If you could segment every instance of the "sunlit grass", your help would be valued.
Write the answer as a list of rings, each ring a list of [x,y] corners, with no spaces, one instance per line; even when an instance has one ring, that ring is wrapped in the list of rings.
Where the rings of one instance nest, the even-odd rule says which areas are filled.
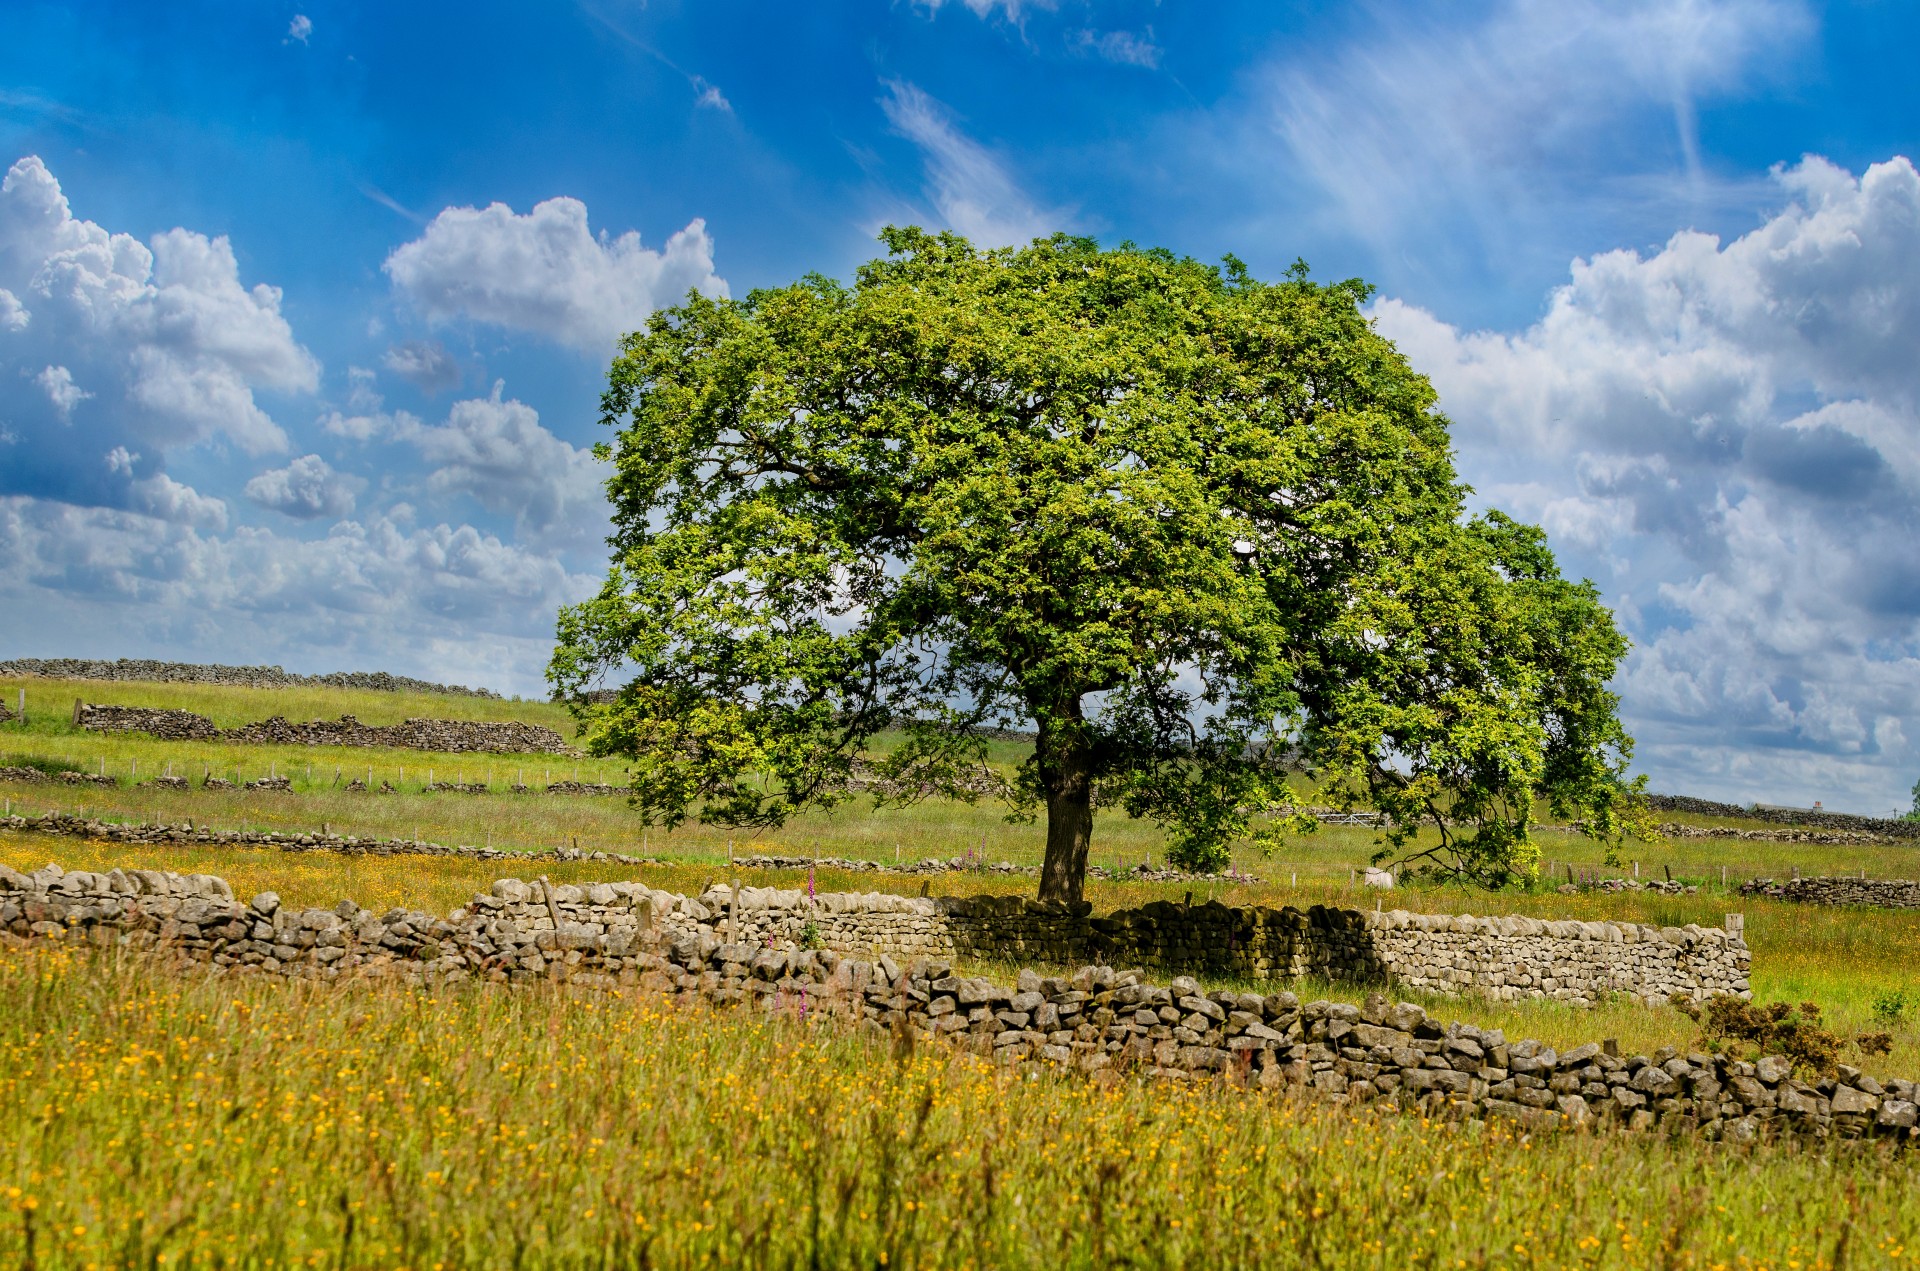
[[[1826,908],[1755,899],[1587,893],[1577,897],[1513,893],[1496,898],[1450,888],[1399,893],[1392,903],[1428,912],[1523,913],[1530,916],[1642,922],[1658,925],[1719,925],[1729,906],[1743,912],[1754,957],[1753,990],[1763,1000],[1815,1001],[1827,1010],[1830,1023],[1851,1033],[1891,1029],[1896,1051],[1872,1066],[1893,1075],[1920,1076],[1920,913]],[[591,862],[528,864],[435,857],[366,857],[224,848],[162,848],[17,834],[0,836],[0,862],[25,872],[52,861],[68,869],[157,868],[222,876],[242,899],[272,889],[289,905],[331,907],[344,897],[377,912],[396,907],[444,913],[464,904],[500,877],[547,876],[558,882],[638,880],[662,889],[693,895],[731,876],[721,860],[636,868]],[[1690,1018],[1671,1008],[1651,1008],[1624,1001],[1584,1009],[1545,1002],[1496,1003],[1477,998],[1446,999],[1403,993],[1441,1013],[1563,1047],[1614,1036],[1629,1053],[1698,1045],[1698,1027]],[[1028,894],[1030,879],[970,873],[923,879],[821,868],[814,875],[820,891],[887,891],[915,895],[926,880],[937,894]],[[1216,888],[1214,897],[1230,905],[1367,906],[1380,899],[1336,883],[1284,884]],[[1159,900],[1184,901],[1189,888],[1181,883],[1091,883],[1087,892],[1099,913]],[[1292,986],[1301,994],[1359,1001],[1372,986],[1314,981]],[[804,871],[732,870],[748,885],[802,886]],[[1912,1005],[1900,1021],[1877,1020],[1875,1004],[1902,992]],[[1010,981],[1020,967],[980,962],[969,969]],[[1209,979],[1216,987],[1274,988]]]
[[[1819,1267],[1902,1264],[1920,1245],[1917,1156],[1856,1147],[1742,1150],[1622,1134],[1521,1138],[1500,1126],[1351,1114],[1246,1091],[1097,1085],[1072,1078],[1021,1079],[971,1058],[923,1047],[904,1059],[840,1027],[673,1008],[657,998],[571,996],[562,991],[331,989],[168,976],[136,964],[45,952],[0,957],[0,1262],[49,1268],[96,1266],[420,1267],[669,1266],[1060,1267],[1064,1266]]]

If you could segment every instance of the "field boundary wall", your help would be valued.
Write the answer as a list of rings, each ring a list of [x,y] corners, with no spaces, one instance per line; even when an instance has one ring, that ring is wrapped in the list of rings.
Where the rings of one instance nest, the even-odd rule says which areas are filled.
[[[1031,1063],[1107,1078],[1130,1071],[1178,1083],[1204,1079],[1417,1109],[1424,1115],[1505,1118],[1537,1131],[1601,1122],[1743,1142],[1786,1136],[1879,1137],[1902,1143],[1920,1142],[1912,1081],[1880,1082],[1852,1068],[1804,1081],[1778,1056],[1752,1062],[1664,1048],[1652,1056],[1620,1057],[1609,1043],[1588,1043],[1560,1053],[1535,1041],[1510,1042],[1501,1031],[1433,1021],[1421,1007],[1372,994],[1363,1005],[1301,1001],[1292,993],[1206,992],[1189,976],[1151,985],[1142,973],[1089,964],[1068,977],[1023,970],[1009,983],[958,974],[945,954],[848,953],[760,939],[761,929],[805,914],[816,928],[883,943],[926,931],[926,920],[952,913],[952,903],[890,896],[821,896],[790,904],[788,895],[714,890],[693,899],[626,882],[573,886],[505,879],[445,917],[397,909],[378,916],[346,901],[332,909],[291,909],[269,892],[242,903],[220,878],[149,871],[65,872],[51,866],[27,876],[0,867],[0,938],[144,951],[228,973],[321,979],[398,978],[410,982],[565,980],[586,988],[628,986],[714,1003],[833,1019],[900,1040],[943,1040],[1010,1066]]]
[[[1740,893],[1803,903],[1832,906],[1863,906],[1894,909],[1920,909],[1920,881],[1913,880],[1836,877],[1800,877],[1783,881],[1756,879],[1741,885]]]
[[[280,666],[238,666],[180,663],[138,659],[52,659],[22,658],[0,662],[0,677],[21,677],[138,682],[215,684],[265,688],[308,686],[335,687],[375,691],[432,693],[498,699],[502,696],[493,690],[432,682],[383,672],[339,672],[311,675],[285,672]]]

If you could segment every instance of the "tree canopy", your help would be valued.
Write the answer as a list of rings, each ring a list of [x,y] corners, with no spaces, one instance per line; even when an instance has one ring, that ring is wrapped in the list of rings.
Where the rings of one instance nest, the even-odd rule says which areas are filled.
[[[1535,867],[1528,832],[1538,799],[1612,843],[1633,816],[1624,775],[1631,746],[1606,685],[1627,645],[1591,585],[1562,579],[1542,532],[1493,512],[1469,519],[1434,390],[1368,322],[1362,282],[1257,281],[1233,258],[1219,266],[1061,235],[1017,249],[980,250],[955,235],[892,228],[850,285],[816,275],[736,301],[692,296],[623,341],[603,399],[615,526],[609,575],[596,597],[562,611],[549,678],[575,705],[590,750],[630,757],[635,804],[649,821],[775,826],[800,809],[846,800],[855,762],[884,729],[899,735],[878,765],[896,790],[975,796],[989,728],[1032,729],[1035,749],[1004,793],[1019,812],[1046,811],[1041,898],[1079,900],[1095,800],[1165,825],[1174,863],[1217,867],[1232,842],[1311,830],[1306,801],[1379,808],[1389,822],[1380,853],[1498,885]],[[588,692],[609,679],[623,683],[610,701]]]

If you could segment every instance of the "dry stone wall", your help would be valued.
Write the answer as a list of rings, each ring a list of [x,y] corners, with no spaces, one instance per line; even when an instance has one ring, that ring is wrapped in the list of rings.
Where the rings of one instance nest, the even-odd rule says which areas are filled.
[[[1303,977],[1392,982],[1438,994],[1473,993],[1507,1001],[1535,997],[1588,1005],[1616,994],[1657,1005],[1680,995],[1699,1000],[1719,992],[1749,997],[1750,952],[1741,934],[1696,926],[1660,928],[1633,924],[1363,911],[1333,908],[1230,908],[1213,901],[1196,906],[1160,901],[1095,917],[1089,905],[1051,905],[1019,896],[909,897],[886,893],[809,895],[797,889],[742,888],[736,905],[730,889],[721,885],[691,903],[711,911],[727,910],[738,941],[803,944],[851,954],[930,955],[1065,965],[1096,960],[1257,982],[1289,982]],[[0,817],[0,829],[57,833],[152,846],[263,846],[291,852],[455,856],[487,860],[592,860],[632,866],[660,863],[624,854],[563,849],[543,853],[331,834],[223,831],[189,826],[123,825],[68,816]]]
[[[1307,976],[1354,981],[1387,981],[1438,994],[1474,993],[1498,999],[1543,998],[1587,1005],[1617,994],[1657,1005],[1681,995],[1697,1000],[1719,993],[1748,996],[1751,955],[1741,934],[1707,927],[1661,928],[1634,924],[1377,912],[1330,908],[1230,908],[1213,901],[1195,907],[1161,901],[1095,918],[1087,905],[1051,905],[1020,897],[808,896],[797,890],[743,888],[735,914],[739,938],[756,942],[809,940],[837,951],[968,957],[1065,965],[1100,960],[1259,982],[1289,982]],[[731,893],[722,886],[699,898],[709,908],[729,903]]]
[[[44,659],[26,658],[0,662],[0,677],[24,677],[174,683],[199,683],[271,688],[302,686],[326,686],[390,692],[436,693],[496,699],[501,695],[488,689],[436,683],[383,672],[339,672],[315,675],[290,674],[278,666],[231,666],[215,664],[190,664],[145,660]]]
[[[224,731],[206,717],[185,710],[79,703],[74,706],[74,723],[88,730],[106,732],[138,732],[172,741],[219,741],[247,744],[322,745],[353,747],[389,747],[453,753],[550,753],[571,755],[576,753],[555,730],[518,721],[468,721],[433,719],[408,719],[397,725],[367,725],[346,714],[337,721],[313,720],[298,725],[278,716]]]
[[[941,1039],[1010,1066],[1035,1063],[1109,1078],[1129,1071],[1171,1081],[1214,1080],[1413,1108],[1427,1115],[1509,1118],[1537,1131],[1601,1121],[1737,1141],[1792,1135],[1919,1141],[1913,1081],[1880,1082],[1852,1068],[1803,1081],[1781,1057],[1749,1062],[1665,1048],[1649,1056],[1620,1057],[1609,1044],[1590,1043],[1564,1051],[1460,1023],[1441,1025],[1418,1006],[1371,995],[1364,1005],[1300,1001],[1293,993],[1207,992],[1190,976],[1152,985],[1141,973],[1092,964],[1067,977],[1022,970],[1012,984],[957,974],[947,954],[854,953],[778,941],[771,928],[798,917],[799,903],[716,890],[694,900],[627,882],[573,886],[505,879],[446,917],[399,909],[376,915],[346,901],[332,909],[290,910],[271,892],[242,902],[220,878],[149,871],[66,872],[51,865],[28,876],[0,867],[0,929],[5,938],[142,950],[231,973],[322,979],[399,978],[412,982],[566,980],[585,986],[628,985],[685,998],[840,1021],[896,1038]],[[940,907],[907,897],[813,897],[805,912],[840,933],[879,940],[937,938]]]
[[[1805,877],[1786,880],[1756,879],[1741,885],[1740,893],[1813,904],[1839,906],[1853,905],[1900,909],[1920,909],[1920,881],[1871,879],[1840,877]]]
[[[1833,811],[1746,807],[1684,796],[1655,794],[1647,796],[1647,804],[1652,810],[1685,812],[1713,816],[1734,817],[1783,825],[1861,831],[1899,839],[1920,839],[1920,822],[1862,816]]]

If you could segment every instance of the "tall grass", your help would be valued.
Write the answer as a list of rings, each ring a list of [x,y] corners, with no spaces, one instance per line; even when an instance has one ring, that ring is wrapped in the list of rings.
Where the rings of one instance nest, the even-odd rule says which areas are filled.
[[[1761,1000],[1817,1001],[1832,1024],[1848,1032],[1891,1031],[1894,1053],[1868,1066],[1881,1075],[1920,1077],[1920,913],[1825,908],[1763,900],[1633,894],[1505,895],[1489,905],[1487,897],[1446,889],[1397,895],[1393,903],[1434,912],[1496,912],[1675,925],[1718,925],[1728,902],[1741,907],[1754,957],[1753,988]],[[289,905],[330,907],[345,897],[377,912],[397,907],[443,913],[466,903],[498,877],[545,874],[557,882],[641,880],[650,886],[693,895],[730,876],[723,866],[698,862],[636,869],[592,862],[523,864],[434,857],[366,857],[224,848],[159,848],[33,835],[0,835],[0,862],[25,872],[52,861],[68,869],[159,868],[220,875],[242,899],[272,889]],[[1650,1008],[1623,1000],[1589,1008],[1538,1001],[1499,1003],[1477,998],[1443,999],[1398,991],[1439,1013],[1565,1047],[1607,1037],[1618,1038],[1627,1053],[1650,1053],[1665,1044],[1691,1050],[1701,1044],[1696,1022],[1674,1008]],[[1219,899],[1234,905],[1365,905],[1370,898],[1338,884],[1282,884],[1219,888]],[[1185,901],[1184,884],[1095,883],[1088,893],[1099,913],[1158,900]],[[820,868],[814,882],[820,891],[919,891],[920,879]],[[939,894],[1028,893],[1031,880],[986,874],[956,874],[932,880]],[[1308,982],[1290,986],[1303,995],[1359,1001],[1372,985]],[[734,870],[748,885],[804,886],[804,871]],[[1019,966],[979,963],[966,969],[1011,981]],[[1875,1007],[1901,999],[1910,1004],[1897,1017],[1881,1018]],[[1209,986],[1270,990],[1275,986],[1209,979]]]
[[[1071,1078],[1019,1078],[971,1058],[923,1048],[902,1056],[837,1026],[672,1008],[655,998],[570,996],[563,991],[329,989],[164,975],[141,965],[63,952],[0,953],[0,1262],[36,1266],[477,1267],[615,1266],[896,1267],[1722,1267],[1799,1269],[1904,1264],[1920,1244],[1917,1154],[1846,1146],[1749,1150],[1608,1134],[1525,1139],[1499,1126],[1360,1115],[1243,1091],[1095,1085]]]

